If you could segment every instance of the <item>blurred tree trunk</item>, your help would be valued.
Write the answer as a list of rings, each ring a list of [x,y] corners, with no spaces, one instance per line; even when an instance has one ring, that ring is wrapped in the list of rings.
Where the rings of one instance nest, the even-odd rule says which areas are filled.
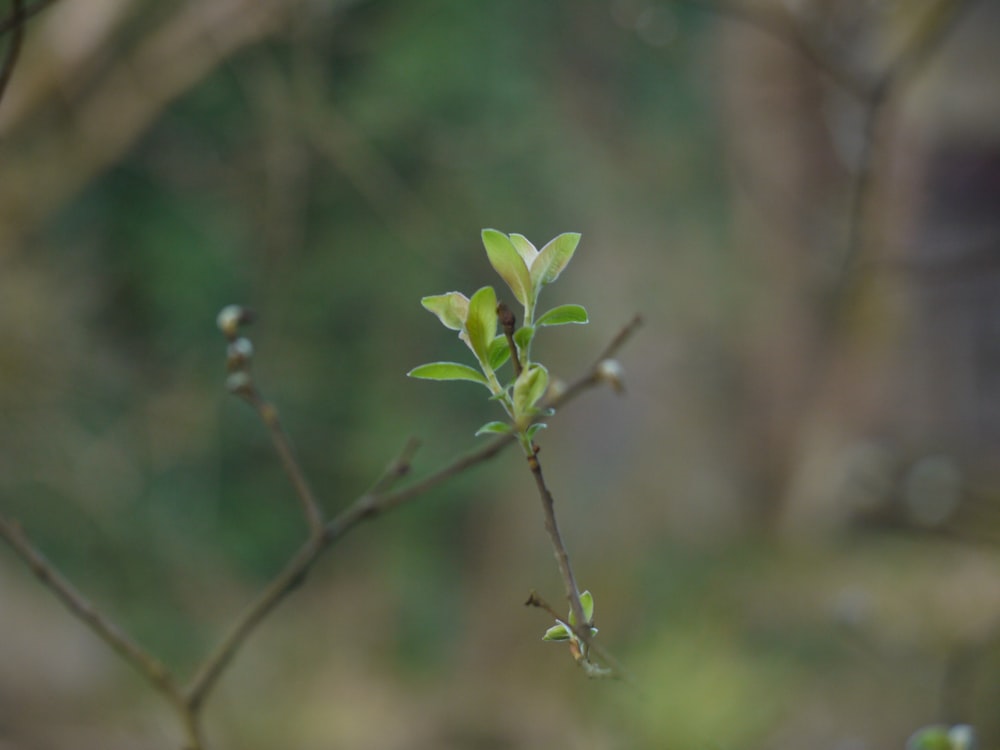
[[[756,274],[748,283],[744,336],[746,465],[762,526],[781,520],[798,527],[844,523],[860,511],[899,520],[942,523],[950,511],[938,507],[925,520],[908,516],[920,502],[957,504],[958,487],[994,487],[1000,468],[1000,105],[996,92],[1000,66],[1000,4],[973,3],[911,82],[904,77],[879,118],[873,157],[868,165],[858,162],[863,109],[794,47],[747,24],[728,23],[723,38],[737,214],[735,235],[739,252],[751,255]],[[799,4],[807,38],[837,40],[826,47],[839,67],[881,72],[920,23],[941,23],[940,4],[924,3],[921,14],[879,15],[862,5],[817,2]],[[837,330],[823,325],[852,222],[848,199],[860,167],[870,170],[857,289]],[[929,454],[943,454],[930,465],[921,462]]]
[[[900,117],[900,136],[891,148],[894,167],[892,179],[899,221],[891,235],[907,301],[906,335],[900,361],[901,395],[893,415],[906,453],[916,457],[929,453],[945,455],[954,463],[963,497],[959,514],[969,510],[970,488],[996,496],[1000,477],[1000,99],[998,85],[1000,78],[1000,4],[984,2],[967,15],[931,72],[919,82]],[[1000,526],[1000,508],[994,508],[994,526]]]
[[[748,280],[744,306],[749,316],[741,321],[746,390],[744,398],[745,465],[757,505],[749,510],[759,524],[769,526],[780,512],[781,500],[796,459],[796,447],[814,395],[817,362],[823,357],[822,284],[842,235],[841,216],[846,175],[839,162],[826,119],[827,87],[821,72],[790,45],[743,22],[726,23],[722,40],[725,61],[727,114],[736,210],[734,234],[738,254],[750,256],[754,276]]]

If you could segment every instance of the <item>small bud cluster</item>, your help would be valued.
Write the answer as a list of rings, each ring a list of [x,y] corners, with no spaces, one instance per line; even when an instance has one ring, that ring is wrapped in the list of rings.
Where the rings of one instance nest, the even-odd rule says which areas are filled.
[[[232,393],[248,398],[254,391],[254,385],[250,369],[254,352],[254,348],[250,339],[240,335],[240,328],[251,323],[255,317],[253,311],[238,305],[229,305],[221,310],[217,318],[217,325],[228,341],[226,362],[228,375],[226,382],[227,389]]]

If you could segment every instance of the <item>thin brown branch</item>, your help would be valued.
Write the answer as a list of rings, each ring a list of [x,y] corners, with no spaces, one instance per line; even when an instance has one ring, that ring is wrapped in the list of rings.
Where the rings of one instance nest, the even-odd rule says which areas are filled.
[[[582,624],[585,629],[591,626],[584,613],[570,558],[559,530],[554,507],[554,498],[545,481],[542,468],[537,456],[538,450],[536,446],[527,457],[528,464],[536,484],[542,504],[545,528],[548,535],[564,586],[565,594],[575,621]]]
[[[2,101],[20,54],[25,30],[25,13],[24,0],[11,0],[11,11],[8,19],[12,30],[11,37],[8,43],[5,56],[0,67],[0,101]]]
[[[397,456],[387,465],[382,474],[371,487],[367,494],[377,494],[388,492],[399,480],[410,472],[413,457],[420,446],[420,442],[417,438],[411,437]]]
[[[627,342],[643,323],[641,315],[635,315],[614,337],[597,357],[589,370],[568,385],[556,396],[545,403],[546,407],[556,408],[576,398],[581,392],[601,383],[605,380],[601,365],[607,360],[611,359]]]
[[[176,707],[182,707],[184,702],[182,694],[173,676],[167,667],[136,642],[122,629],[77,590],[45,557],[34,545],[16,522],[0,517],[0,535],[27,565],[33,573],[72,613],[147,680]]]
[[[298,497],[308,524],[311,536],[315,537],[322,536],[324,521],[322,510],[292,449],[290,440],[281,423],[276,407],[264,399],[254,386],[240,394],[255,409],[267,429],[283,469],[288,476]]]
[[[228,632],[214,649],[203,661],[184,692],[185,700],[194,712],[199,711],[209,693],[238,650],[263,619],[283,601],[304,579],[309,570],[330,541],[324,533],[309,538],[300,548],[284,568],[265,588],[235,621]]]

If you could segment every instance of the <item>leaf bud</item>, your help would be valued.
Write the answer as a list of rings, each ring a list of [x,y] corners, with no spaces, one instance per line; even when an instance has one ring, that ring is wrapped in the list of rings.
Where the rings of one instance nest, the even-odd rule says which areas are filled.
[[[624,369],[618,360],[609,358],[601,361],[596,368],[596,375],[598,380],[609,384],[614,391],[619,394],[624,393]]]
[[[223,334],[229,339],[234,339],[238,332],[240,326],[252,322],[254,316],[252,311],[239,305],[234,305],[225,306],[219,313],[217,317],[217,325]]]
[[[234,394],[246,397],[250,395],[254,389],[253,380],[250,374],[244,370],[233,372],[226,378],[226,387],[228,391]]]
[[[239,337],[232,340],[227,348],[227,369],[231,372],[246,369],[249,365],[254,353],[253,343],[247,337]]]

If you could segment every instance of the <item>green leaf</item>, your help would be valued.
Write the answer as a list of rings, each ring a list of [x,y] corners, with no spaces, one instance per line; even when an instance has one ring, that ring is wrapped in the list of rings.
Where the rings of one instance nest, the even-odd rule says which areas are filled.
[[[423,297],[421,303],[423,307],[436,315],[445,326],[453,330],[462,330],[468,313],[469,299],[459,292],[451,292],[441,295]]]
[[[513,233],[509,235],[509,239],[524,261],[527,268],[530,269],[533,262],[538,255],[538,251],[533,244],[522,235]]]
[[[950,728],[944,725],[933,725],[924,727],[913,734],[906,743],[906,750],[973,750],[977,745],[975,730],[971,726],[963,724],[959,724]]]
[[[481,363],[488,364],[489,360],[489,347],[495,337],[498,324],[496,310],[497,302],[495,293],[492,287],[487,286],[478,290],[469,301],[469,307],[464,329],[467,335],[469,345]]]
[[[493,370],[499,369],[510,357],[510,347],[505,335],[499,335],[490,343],[488,354],[488,361]]]
[[[501,232],[491,229],[483,229],[482,238],[491,265],[504,280],[521,304],[527,306],[532,293],[532,285],[531,276],[523,258],[509,238]]]
[[[539,422],[531,425],[526,431],[526,436],[530,441],[536,433],[542,429],[546,429],[548,425],[544,423]]]
[[[558,236],[545,245],[539,253],[530,270],[531,282],[536,292],[543,286],[551,283],[556,280],[572,258],[581,236],[577,233],[565,233]]]
[[[946,726],[940,725],[923,728],[910,737],[906,745],[906,750],[950,750],[951,744],[948,735],[948,730]]]
[[[542,641],[549,641],[560,642],[569,640],[573,637],[569,629],[561,622],[557,621],[556,625],[548,629],[543,636]]]
[[[594,619],[594,595],[588,591],[584,591],[580,596],[580,605],[583,609],[583,617],[589,622]],[[578,624],[573,614],[573,610],[570,610],[569,617],[570,624],[574,625]]]
[[[545,367],[539,364],[532,364],[522,372],[515,382],[513,395],[514,413],[518,419],[524,419],[538,412],[535,406],[544,394],[548,384],[548,373]]]
[[[520,352],[527,350],[529,348],[535,332],[535,328],[531,326],[525,326],[515,331],[514,336],[515,342]]]
[[[589,322],[587,311],[582,306],[573,304],[568,304],[555,307],[543,314],[536,322],[536,326],[551,326],[569,324],[585,324]]]
[[[475,382],[487,386],[487,380],[480,372],[468,366],[459,363],[449,362],[437,362],[419,366],[406,373],[410,377],[432,380],[445,381],[452,381],[461,380]]]
[[[491,421],[480,427],[475,434],[475,436],[492,433],[501,434],[506,434],[512,432],[512,427],[507,423],[496,421]]]

